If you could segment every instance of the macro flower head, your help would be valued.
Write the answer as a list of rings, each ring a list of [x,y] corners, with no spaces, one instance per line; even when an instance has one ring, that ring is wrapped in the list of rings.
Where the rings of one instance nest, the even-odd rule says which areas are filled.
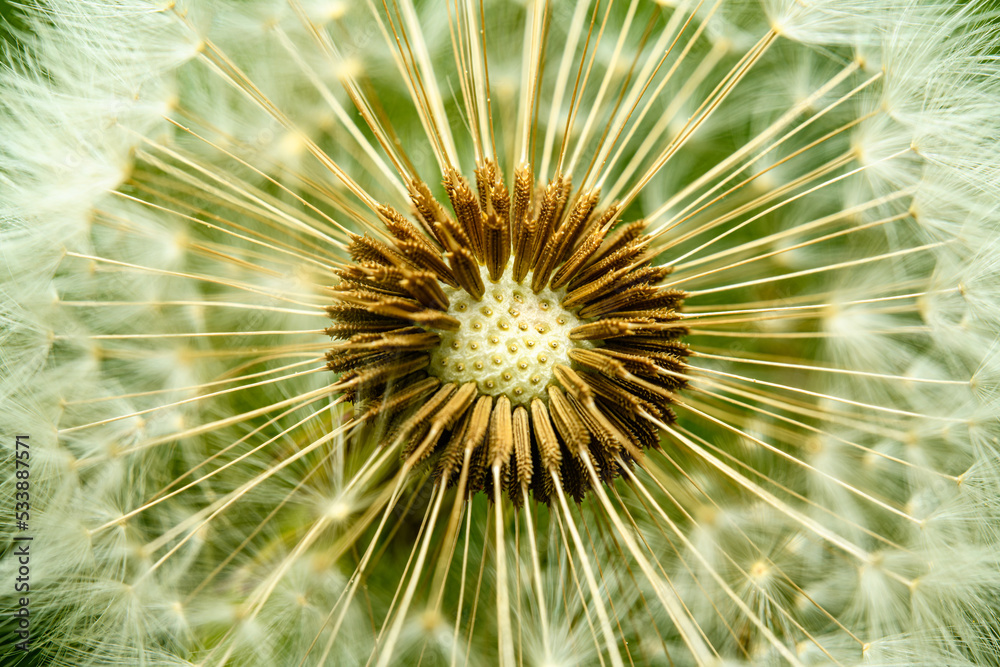
[[[30,519],[4,532],[32,536],[31,649],[0,648],[9,664],[98,665],[1000,665],[1000,467],[997,460],[1000,299],[1000,90],[995,9],[985,2],[774,0],[483,0],[348,2],[333,0],[35,0],[23,8],[0,74],[0,419],[5,427],[4,508],[17,502],[14,432],[30,441]],[[4,581],[14,580],[15,559],[3,558]]]

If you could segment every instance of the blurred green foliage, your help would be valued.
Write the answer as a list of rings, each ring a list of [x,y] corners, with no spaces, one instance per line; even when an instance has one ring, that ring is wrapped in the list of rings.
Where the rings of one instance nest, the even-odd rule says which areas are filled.
[[[25,25],[21,17],[21,12],[18,8],[18,3],[7,0],[0,0],[0,38],[6,43],[13,43],[17,39],[12,31],[23,29]]]

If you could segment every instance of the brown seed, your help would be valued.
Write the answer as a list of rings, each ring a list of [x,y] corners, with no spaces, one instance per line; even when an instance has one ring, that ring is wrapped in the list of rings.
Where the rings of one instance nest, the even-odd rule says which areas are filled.
[[[406,185],[418,219],[428,234],[436,239],[443,245],[444,241],[435,230],[434,223],[443,223],[451,217],[435,199],[426,183],[420,180],[411,180]]]
[[[531,418],[540,464],[540,474],[538,478],[541,483],[536,486],[536,497],[541,496],[544,500],[552,496],[554,483],[560,483],[562,455],[560,446],[551,422],[549,412],[541,399],[537,398],[531,402]]]
[[[515,478],[518,484],[530,488],[533,472],[531,452],[531,422],[528,412],[522,405],[514,410],[512,418],[512,427],[516,475]],[[512,492],[511,499],[515,500],[516,495]]]
[[[448,258],[453,272],[459,284],[476,300],[481,299],[485,291],[485,287],[482,281],[478,264],[470,251],[464,247],[459,247],[444,255]]]
[[[453,169],[449,169],[445,176],[444,183],[445,188],[453,207],[458,223],[471,243],[471,252],[477,260],[482,260],[484,255],[483,236],[483,219],[482,210],[478,199],[471,189],[466,179]]]
[[[523,164],[515,172],[513,203],[513,210],[511,220],[511,233],[513,238],[517,239],[521,233],[523,225],[531,213],[532,208],[533,176],[533,171],[530,164]]]
[[[501,395],[496,400],[491,419],[489,432],[490,466],[505,466],[513,452],[514,447],[512,426],[512,415],[510,399],[506,395]]]

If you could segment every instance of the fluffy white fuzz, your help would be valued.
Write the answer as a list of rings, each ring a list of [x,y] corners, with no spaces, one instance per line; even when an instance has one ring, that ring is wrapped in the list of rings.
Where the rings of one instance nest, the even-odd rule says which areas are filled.
[[[714,0],[542,6],[532,2],[382,3],[288,0],[39,0],[24,11],[29,28],[0,73],[0,417],[6,428],[0,498],[13,503],[12,433],[31,434],[34,646],[45,664],[494,664],[498,659],[536,665],[997,665],[1000,607],[1000,467],[997,462],[1000,405],[1000,101],[995,20],[986,5],[897,0]],[[506,178],[529,155],[542,188],[557,166],[648,223],[657,262],[675,267],[662,283],[687,291],[688,382],[659,444],[613,486],[597,485],[583,503],[459,501],[423,467],[402,478],[390,422],[377,415],[360,424],[325,368],[330,285],[348,257],[349,233],[382,234],[372,201],[410,212],[406,178],[418,176],[440,195],[441,164],[452,161],[471,177],[477,158],[494,151]],[[0,579],[11,582],[13,561],[5,559]]]

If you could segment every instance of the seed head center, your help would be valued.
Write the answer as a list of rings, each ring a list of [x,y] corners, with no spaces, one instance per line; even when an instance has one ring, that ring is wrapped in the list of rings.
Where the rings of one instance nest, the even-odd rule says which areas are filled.
[[[570,340],[569,332],[582,321],[561,305],[566,289],[554,290],[547,287],[535,294],[530,287],[530,274],[521,285],[512,279],[512,265],[508,267],[497,282],[490,281],[484,268],[481,273],[486,289],[480,301],[461,289],[444,288],[450,302],[448,314],[462,323],[457,331],[440,332],[441,342],[431,355],[430,372],[445,382],[463,383],[476,382],[481,393],[496,396],[504,394],[515,404],[527,404],[536,397],[544,397],[556,364],[570,365],[569,351],[574,347],[591,347],[590,343]]]

